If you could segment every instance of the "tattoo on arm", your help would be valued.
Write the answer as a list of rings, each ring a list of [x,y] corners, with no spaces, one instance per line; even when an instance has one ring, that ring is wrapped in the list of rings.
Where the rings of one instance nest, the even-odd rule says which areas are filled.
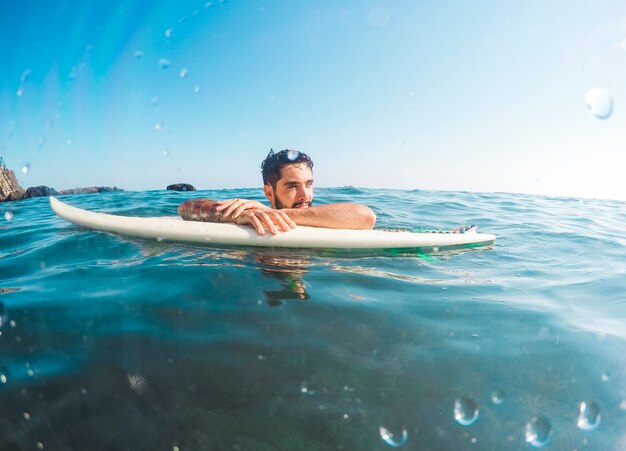
[[[178,207],[178,212],[183,220],[211,222],[220,222],[223,216],[223,212],[215,210],[219,204],[217,201],[206,198],[201,198],[199,199],[194,199],[186,201]]]

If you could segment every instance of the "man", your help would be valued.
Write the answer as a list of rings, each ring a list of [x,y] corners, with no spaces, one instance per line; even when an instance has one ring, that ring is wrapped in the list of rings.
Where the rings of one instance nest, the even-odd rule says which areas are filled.
[[[376,220],[374,212],[367,206],[351,203],[340,203],[317,206],[312,206],[313,196],[313,161],[304,153],[286,149],[275,153],[272,149],[261,164],[265,195],[271,204],[271,208],[255,200],[237,199],[218,201],[207,199],[192,199],[180,205],[178,210],[181,217],[186,220],[221,222],[233,222],[252,226],[261,236],[267,231],[276,235],[279,231],[286,232],[300,225],[344,229],[372,229]]]

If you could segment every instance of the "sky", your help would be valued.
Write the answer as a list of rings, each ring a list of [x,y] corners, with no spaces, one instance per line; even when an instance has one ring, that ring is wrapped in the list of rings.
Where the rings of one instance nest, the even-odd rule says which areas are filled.
[[[2,0],[0,4],[0,153],[23,187],[45,185],[60,189],[90,186],[115,186],[130,190],[164,189],[170,183],[190,183],[198,189],[261,187],[260,163],[270,149],[299,149],[314,158],[316,186],[504,192],[625,200],[626,100],[626,3],[621,0],[585,1],[502,0],[498,1],[322,0],[311,2],[284,0],[163,1],[121,0],[71,0],[64,2]]]

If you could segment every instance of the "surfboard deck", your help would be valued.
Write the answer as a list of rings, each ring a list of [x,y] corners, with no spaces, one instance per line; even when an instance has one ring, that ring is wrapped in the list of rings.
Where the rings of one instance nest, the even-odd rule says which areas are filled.
[[[475,228],[470,228],[462,233],[335,229],[300,226],[288,232],[260,235],[252,228],[229,223],[220,223],[185,221],[178,217],[132,217],[89,211],[66,204],[51,196],[50,201],[51,208],[57,215],[73,224],[90,229],[163,242],[172,242],[200,244],[218,247],[223,246],[243,246],[289,248],[364,250],[403,250],[422,249],[441,250],[449,248],[478,247],[493,245],[497,236],[491,234],[477,233]]]

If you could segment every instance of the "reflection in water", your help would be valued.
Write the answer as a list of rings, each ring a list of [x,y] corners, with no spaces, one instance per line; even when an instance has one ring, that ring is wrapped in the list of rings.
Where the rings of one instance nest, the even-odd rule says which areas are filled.
[[[263,274],[278,280],[281,286],[281,290],[263,290],[267,304],[271,307],[278,307],[288,300],[309,300],[309,294],[307,293],[303,277],[310,263],[310,258],[281,257],[279,256],[257,255],[256,259]]]

